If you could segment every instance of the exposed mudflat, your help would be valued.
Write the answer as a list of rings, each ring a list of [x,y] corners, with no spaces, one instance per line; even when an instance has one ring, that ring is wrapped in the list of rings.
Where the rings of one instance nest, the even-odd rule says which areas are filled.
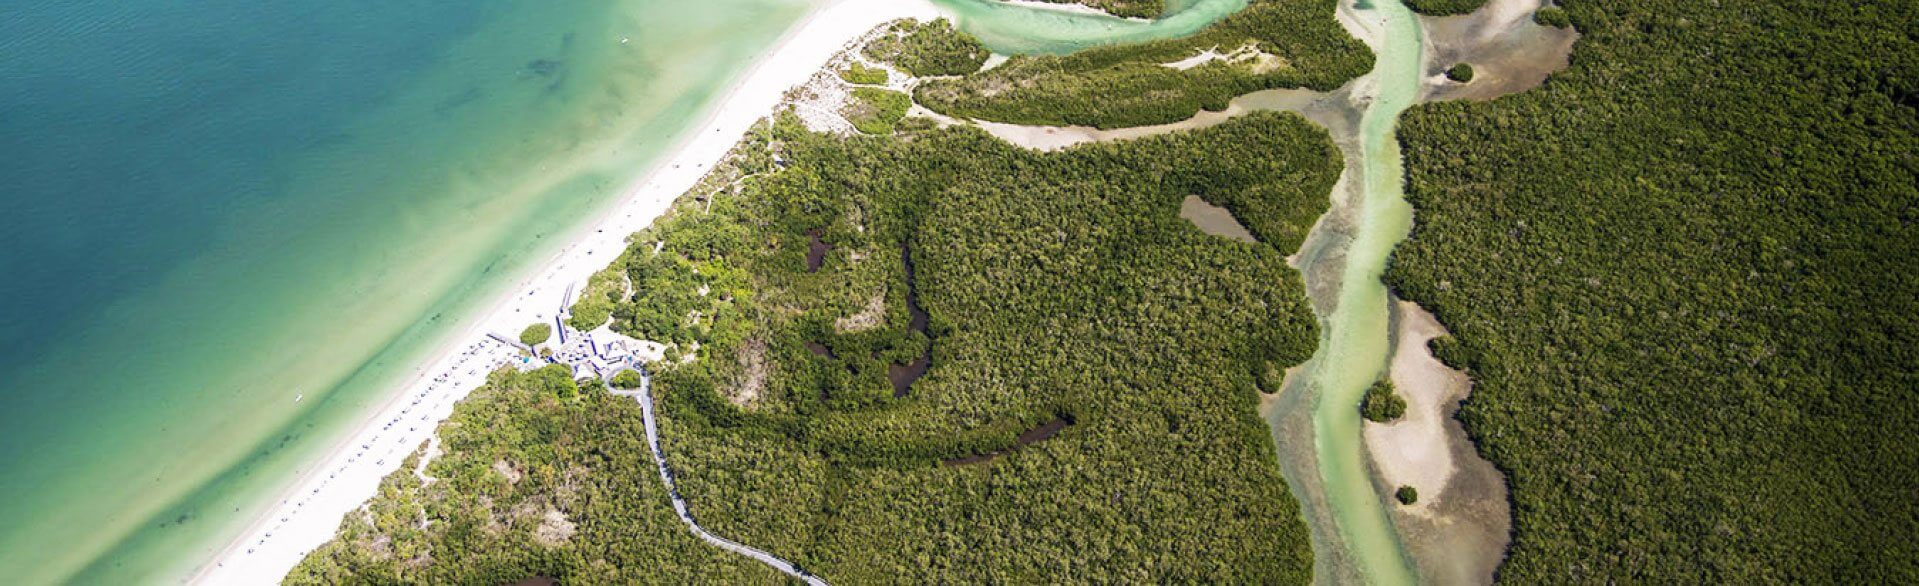
[[[1212,204],[1197,196],[1189,195],[1183,200],[1178,216],[1187,220],[1200,230],[1208,234],[1254,244],[1258,240],[1226,209]]]
[[[1412,302],[1396,300],[1393,305],[1394,347],[1388,375],[1408,406],[1405,416],[1390,424],[1366,423],[1363,433],[1381,491],[1388,494],[1399,486],[1413,486],[1421,497],[1415,504],[1395,507],[1394,522],[1424,581],[1435,584],[1490,584],[1509,539],[1511,519],[1504,476],[1489,462],[1481,458],[1460,422],[1453,418],[1461,402],[1470,395],[1471,381],[1464,373],[1450,369],[1430,354],[1428,340],[1448,334],[1432,315]]]
[[[1490,0],[1484,7],[1470,14],[1445,17],[1420,16],[1426,34],[1428,66],[1422,102],[1462,99],[1486,100],[1539,87],[1550,74],[1567,66],[1572,47],[1579,35],[1571,27],[1563,29],[1536,24],[1532,19],[1534,12],[1547,3],[1543,0]],[[1461,62],[1472,64],[1475,75],[1470,83],[1451,82],[1443,74],[1444,69]]]

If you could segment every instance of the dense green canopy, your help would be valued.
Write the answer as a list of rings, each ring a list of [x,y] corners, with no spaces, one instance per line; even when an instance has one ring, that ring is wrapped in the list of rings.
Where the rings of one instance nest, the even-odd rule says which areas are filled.
[[[1510,475],[1516,534],[1500,578],[1516,582],[1911,583],[1919,580],[1919,514],[1912,487],[1919,485],[1919,375],[1919,230],[1919,119],[1919,45],[1912,33],[1919,3],[1809,0],[1635,1],[1564,0],[1562,8],[1582,34],[1569,68],[1535,90],[1493,101],[1434,104],[1410,111],[1400,127],[1418,226],[1395,258],[1388,279],[1402,295],[1433,309],[1454,334],[1442,357],[1468,367],[1477,384],[1461,415],[1489,457]]]
[[[533,346],[544,343],[551,337],[553,327],[545,323],[536,323],[526,327],[519,335],[520,342],[529,346]]]
[[[1284,261],[1317,216],[1342,165],[1326,133],[1295,116],[1263,114],[1193,133],[1044,154],[1017,149],[972,129],[918,130],[899,137],[847,138],[803,132],[792,119],[753,135],[717,175],[742,177],[738,193],[696,191],[645,232],[580,301],[621,332],[698,349],[693,363],[660,366],[656,381],[664,445],[694,514],[712,531],[774,552],[830,579],[852,582],[1029,582],[1066,574],[1092,581],[1305,581],[1312,565],[1305,525],[1279,474],[1267,429],[1255,412],[1261,377],[1307,358],[1316,328],[1297,275]],[[460,406],[454,429],[482,417],[508,437],[447,442],[462,457],[436,461],[427,471],[464,480],[423,488],[404,470],[374,508],[396,517],[370,527],[350,518],[343,538],[306,562],[302,580],[355,574],[420,579],[543,574],[564,579],[608,577],[614,552],[664,551],[662,580],[713,559],[683,550],[684,528],[661,517],[657,478],[621,462],[645,456],[631,439],[638,415],[589,392],[590,418],[555,393],[525,394],[525,378],[514,375]],[[649,530],[601,537],[606,543],[528,544],[523,533],[483,531],[520,501],[550,505],[582,528],[611,529],[644,518]],[[648,487],[615,500],[635,509],[607,518],[600,502],[557,496],[553,487],[522,488],[474,461],[549,462],[560,485]],[[1177,214],[1189,193],[1234,210],[1264,243],[1253,244],[1205,234]],[[622,436],[619,443],[566,445],[621,454],[575,453],[510,431],[553,428],[562,418],[557,439]],[[927,358],[931,367],[897,396],[889,375]],[[418,566],[365,544],[432,554]],[[410,526],[422,501],[433,524]],[[1022,433],[1052,421],[1056,435]],[[961,465],[951,461],[981,453],[998,456]]]

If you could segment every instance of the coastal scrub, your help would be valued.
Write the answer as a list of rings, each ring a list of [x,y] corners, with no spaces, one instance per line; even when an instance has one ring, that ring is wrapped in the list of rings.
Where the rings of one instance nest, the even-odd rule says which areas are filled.
[[[519,335],[519,341],[529,347],[536,346],[545,342],[551,337],[552,329],[550,325],[543,323],[535,323],[525,328]]]
[[[890,134],[911,106],[911,99],[906,93],[870,87],[855,87],[852,91],[852,97],[845,107],[843,114],[856,129],[865,134]]]
[[[889,79],[889,73],[882,68],[868,66],[854,61],[838,72],[840,78],[847,83],[861,85],[882,85],[887,83]]]
[[[985,47],[972,37],[956,30],[948,19],[941,18],[925,23],[909,21],[898,24],[888,34],[873,41],[864,48],[863,53],[873,60],[891,64],[917,77],[967,75],[979,70],[990,54]]]

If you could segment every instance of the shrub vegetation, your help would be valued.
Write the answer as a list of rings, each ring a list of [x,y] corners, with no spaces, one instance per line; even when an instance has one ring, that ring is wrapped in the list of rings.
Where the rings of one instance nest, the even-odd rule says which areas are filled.
[[[1060,4],[1078,4],[1090,7],[1117,16],[1135,18],[1155,18],[1163,15],[1167,7],[1165,0],[1041,0],[1039,1]]]
[[[1471,13],[1486,3],[1487,0],[1403,0],[1404,4],[1415,12],[1428,15],[1439,16],[1459,15]]]
[[[889,81],[889,74],[885,69],[854,62],[838,72],[839,77],[848,83],[866,85],[883,85]]]
[[[562,366],[557,373],[500,371],[456,406],[451,417],[437,429],[441,452],[424,466],[429,483],[414,473],[423,455],[416,453],[384,480],[366,507],[347,513],[335,538],[313,551],[283,579],[286,584],[511,584],[532,576],[563,577],[565,583],[723,583],[782,584],[781,576],[757,562],[707,545],[692,534],[674,516],[646,445],[638,404],[627,398],[598,393],[576,400],[560,400],[560,393],[572,382]],[[555,541],[563,525],[571,525],[572,535]]]
[[[891,134],[897,124],[904,116],[911,105],[911,99],[906,93],[869,87],[855,87],[852,92],[852,97],[842,112],[858,131],[868,134]]]
[[[545,323],[535,323],[525,328],[519,335],[519,341],[529,346],[536,346],[547,341],[551,337],[552,331],[552,327]]]
[[[610,380],[611,387],[625,390],[638,389],[643,383],[642,377],[637,371],[629,370],[625,370],[614,375]]]
[[[1567,28],[1573,25],[1565,10],[1557,6],[1544,6],[1534,13],[1534,20],[1537,24],[1559,28]]]
[[[1474,77],[1474,68],[1468,63],[1461,62],[1454,65],[1446,71],[1446,75],[1450,80],[1461,83],[1469,83]]]
[[[893,65],[915,76],[954,76],[970,74],[979,70],[989,55],[988,50],[974,38],[955,29],[947,19],[942,18],[926,23],[907,21],[895,25],[891,34],[875,40],[864,47],[864,54],[871,59]]]

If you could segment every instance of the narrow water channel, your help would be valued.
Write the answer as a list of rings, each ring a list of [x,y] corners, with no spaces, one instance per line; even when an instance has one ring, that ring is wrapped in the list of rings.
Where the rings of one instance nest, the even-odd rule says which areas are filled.
[[[1403,199],[1403,169],[1395,130],[1399,115],[1417,100],[1423,73],[1421,31],[1418,19],[1398,0],[1349,0],[1341,19],[1376,52],[1375,69],[1352,87],[1363,109],[1358,128],[1356,149],[1348,147],[1346,156],[1359,158],[1350,165],[1329,215],[1339,219],[1322,221],[1311,239],[1299,262],[1311,290],[1332,292],[1316,295],[1314,306],[1323,326],[1318,351],[1286,385],[1292,409],[1310,409],[1311,458],[1321,486],[1304,491],[1310,522],[1334,527],[1315,526],[1315,535],[1335,538],[1316,540],[1316,548],[1336,547],[1341,550],[1320,556],[1352,567],[1330,568],[1323,562],[1318,569],[1322,582],[1355,577],[1369,584],[1398,585],[1416,583],[1415,573],[1390,517],[1389,505],[1374,485],[1364,454],[1359,405],[1366,389],[1386,372],[1391,346],[1388,291],[1381,278],[1392,249],[1410,233],[1412,209]],[[1299,415],[1283,407],[1267,413],[1282,441],[1288,440],[1284,418]],[[1309,471],[1293,470],[1290,479]]]
[[[1296,111],[1330,128],[1348,160],[1347,171],[1332,196],[1333,205],[1297,256],[1321,324],[1321,339],[1315,355],[1288,378],[1285,390],[1262,406],[1281,451],[1281,465],[1313,531],[1316,581],[1323,583],[1412,584],[1419,580],[1391,517],[1391,506],[1374,484],[1365,452],[1358,406],[1366,389],[1386,372],[1392,346],[1389,294],[1381,278],[1391,251],[1409,234],[1413,211],[1403,198],[1403,169],[1395,129],[1400,114],[1418,100],[1425,68],[1421,21],[1398,0],[1340,0],[1340,18],[1351,34],[1368,44],[1376,55],[1375,69],[1339,92],[1328,94],[1290,90],[1262,92],[1234,101],[1245,109]],[[967,30],[1001,53],[1061,53],[1110,42],[1131,42],[1187,34],[1245,6],[1244,0],[1197,0],[1181,3],[1158,23],[1040,14],[1026,8],[979,0],[937,0]],[[1135,132],[1093,133],[1086,141],[1111,140],[1208,125],[1232,117],[1230,113]],[[1017,134],[1022,127],[996,125]]]
[[[1119,18],[1097,12],[1049,8],[1046,3],[1019,4],[997,0],[932,0],[963,30],[979,39],[993,52],[1003,54],[1064,54],[1096,46],[1143,42],[1192,34],[1244,8],[1249,0],[1175,0],[1168,3],[1168,10],[1159,17],[1151,20]]]
[[[1017,144],[1048,150],[1074,143],[1124,139],[1212,125],[1248,110],[1295,111],[1330,129],[1349,162],[1329,210],[1294,260],[1307,282],[1321,326],[1321,340],[1314,356],[1289,376],[1284,390],[1261,406],[1280,448],[1282,467],[1313,531],[1317,583],[1414,584],[1419,578],[1393,522],[1389,502],[1375,486],[1365,452],[1358,406],[1367,388],[1386,373],[1392,347],[1390,295],[1381,278],[1392,250],[1409,234],[1413,211],[1404,199],[1404,173],[1395,130],[1400,113],[1418,101],[1425,69],[1423,33],[1419,19],[1398,0],[1339,0],[1340,21],[1376,53],[1374,70],[1338,91],[1270,90],[1235,99],[1234,110],[1221,114],[1204,113],[1187,122],[1149,128],[1103,131],[982,124],[990,131]],[[979,37],[998,54],[1066,53],[1092,46],[1174,37],[1192,33],[1246,6],[1246,0],[1187,0],[1174,2],[1165,17],[1151,22],[1065,13],[985,0],[935,0],[964,30]],[[1052,145],[1028,144],[1016,138],[1038,131],[1076,133],[1079,139]]]

